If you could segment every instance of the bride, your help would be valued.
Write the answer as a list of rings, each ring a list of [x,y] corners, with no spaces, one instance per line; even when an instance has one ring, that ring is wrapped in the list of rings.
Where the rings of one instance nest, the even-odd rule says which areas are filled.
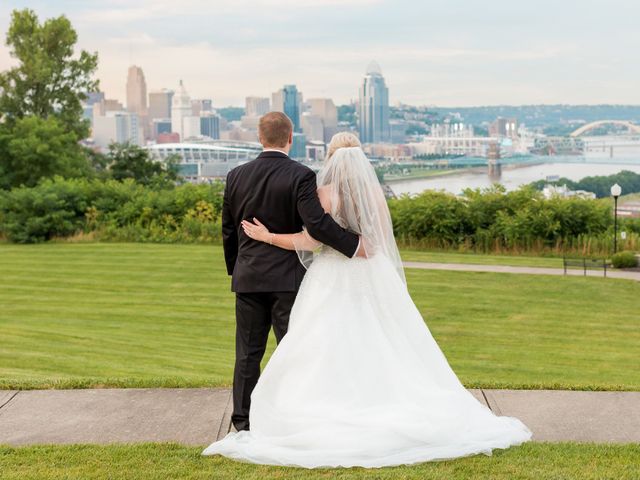
[[[356,137],[347,133],[338,133],[331,141],[326,162],[318,177],[318,193],[323,207],[342,226],[360,234],[365,242],[368,258],[348,258],[315,241],[304,231],[297,234],[270,233],[259,221],[242,223],[244,230],[251,238],[298,252],[301,260],[308,268],[291,313],[289,329],[272,356],[253,391],[250,415],[251,431],[233,432],[204,450],[203,455],[217,454],[254,463],[308,467],[382,467],[453,458],[481,453],[490,455],[493,449],[518,445],[532,438],[530,430],[517,418],[496,416],[468,392],[458,379],[435,341],[408,293],[398,249],[394,239],[389,211],[374,169],[364,154]]]

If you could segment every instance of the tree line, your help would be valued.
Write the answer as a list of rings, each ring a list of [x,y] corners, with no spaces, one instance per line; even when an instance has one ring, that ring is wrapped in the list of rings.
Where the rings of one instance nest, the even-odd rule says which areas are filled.
[[[617,183],[621,186],[623,194],[627,194],[640,192],[640,174],[628,170],[624,170],[618,173],[606,176],[588,176],[576,182],[564,177],[559,178],[557,181],[549,182],[541,180],[531,183],[531,186],[538,190],[542,190],[547,184],[552,183],[556,185],[565,185],[572,190],[584,190],[590,192],[595,193],[597,198],[603,198],[610,197],[610,192],[611,186]]]

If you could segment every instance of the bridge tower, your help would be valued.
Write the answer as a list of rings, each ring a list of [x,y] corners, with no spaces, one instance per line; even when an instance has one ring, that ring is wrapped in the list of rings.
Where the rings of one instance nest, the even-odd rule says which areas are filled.
[[[487,153],[488,163],[488,173],[489,177],[498,179],[501,175],[500,150],[500,146],[498,142],[490,142]]]

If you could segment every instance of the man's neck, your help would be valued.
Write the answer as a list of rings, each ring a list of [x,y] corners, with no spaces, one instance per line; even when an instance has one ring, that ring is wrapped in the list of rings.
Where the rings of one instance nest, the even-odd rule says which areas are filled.
[[[288,152],[282,149],[271,147],[264,147],[263,150],[263,152],[279,152],[284,154],[288,156]]]

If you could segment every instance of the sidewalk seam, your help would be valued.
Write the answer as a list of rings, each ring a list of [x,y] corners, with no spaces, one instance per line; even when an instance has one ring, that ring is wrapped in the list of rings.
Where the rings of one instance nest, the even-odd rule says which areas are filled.
[[[493,411],[491,408],[490,404],[484,391],[484,389],[480,389],[481,392],[486,404],[489,409]]]
[[[490,391],[488,395],[485,394],[484,389],[482,389],[482,392],[487,402],[487,404],[492,412],[496,415],[501,416],[502,412],[500,408],[493,398],[493,397]]]
[[[219,440],[225,436],[230,431],[231,423],[231,416],[228,412],[232,404],[232,393],[233,392],[229,391],[229,397],[228,397],[218,431],[217,433],[216,440]]]
[[[19,391],[17,391],[7,399],[4,403],[0,404],[0,410],[8,404],[18,395]],[[0,414],[2,413],[1,411]]]

